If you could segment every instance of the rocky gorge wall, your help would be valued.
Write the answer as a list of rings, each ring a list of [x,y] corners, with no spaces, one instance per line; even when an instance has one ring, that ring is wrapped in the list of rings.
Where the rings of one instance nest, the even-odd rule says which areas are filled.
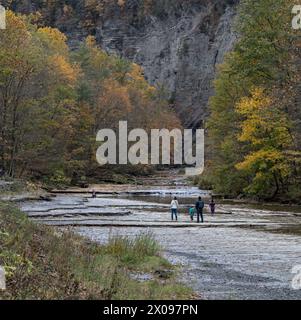
[[[75,46],[88,35],[94,35],[102,48],[111,53],[116,53],[137,63],[144,67],[146,77],[150,83],[163,85],[167,88],[170,101],[187,128],[201,126],[208,113],[207,105],[210,97],[213,93],[213,80],[215,76],[217,65],[222,62],[225,55],[232,47],[236,38],[232,28],[235,15],[235,7],[239,0],[99,0],[69,0],[64,1],[54,0],[25,0],[21,1],[8,1],[11,8],[24,13],[39,11],[42,15],[43,23],[56,27],[68,35],[70,45]]]

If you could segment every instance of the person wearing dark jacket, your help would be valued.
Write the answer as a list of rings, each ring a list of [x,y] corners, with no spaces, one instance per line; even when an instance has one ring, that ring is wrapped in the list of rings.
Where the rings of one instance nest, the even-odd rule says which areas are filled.
[[[197,221],[199,224],[200,220],[200,216],[201,218],[202,223],[204,222],[203,215],[203,210],[205,206],[205,204],[201,197],[199,197],[198,201],[197,201],[195,206],[197,214]]]
[[[211,212],[211,214],[215,214],[216,205],[214,200],[213,197],[209,205]]]

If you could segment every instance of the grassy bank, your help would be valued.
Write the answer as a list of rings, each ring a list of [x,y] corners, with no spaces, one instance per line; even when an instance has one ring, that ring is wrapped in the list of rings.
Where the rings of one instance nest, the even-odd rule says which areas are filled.
[[[150,234],[143,234],[132,240],[120,237],[112,238],[107,245],[102,246],[89,242],[83,238],[68,231],[64,232],[57,229],[33,223],[16,208],[10,204],[1,202],[0,207],[0,265],[5,267],[7,278],[7,291],[0,291],[0,299],[185,299],[191,297],[192,292],[176,281],[176,270],[159,254],[160,249],[157,243]],[[137,280],[141,274],[147,274],[150,280],[144,281]]]

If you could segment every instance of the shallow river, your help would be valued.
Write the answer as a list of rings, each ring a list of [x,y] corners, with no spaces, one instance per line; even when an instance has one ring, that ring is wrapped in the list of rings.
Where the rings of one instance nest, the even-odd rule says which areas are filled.
[[[41,201],[24,202],[21,207],[35,221],[60,227],[69,226],[82,235],[100,243],[105,243],[113,234],[134,236],[142,232],[151,231],[162,246],[164,255],[172,262],[182,266],[181,279],[205,299],[301,299],[301,290],[294,290],[292,286],[293,277],[292,268],[301,264],[301,209],[297,207],[271,206],[264,207],[233,203],[218,203],[217,214],[213,216],[206,211],[204,224],[198,225],[189,221],[188,206],[195,203],[197,196],[201,194],[207,200],[209,195],[174,179],[173,183],[163,183],[165,177],[160,179],[137,186],[123,187],[118,188],[113,186],[100,187],[100,193],[96,199],[92,199],[90,194],[80,193],[80,189],[73,194],[59,194],[51,202]],[[181,204],[179,222],[170,222],[169,203],[173,195],[177,195]]]

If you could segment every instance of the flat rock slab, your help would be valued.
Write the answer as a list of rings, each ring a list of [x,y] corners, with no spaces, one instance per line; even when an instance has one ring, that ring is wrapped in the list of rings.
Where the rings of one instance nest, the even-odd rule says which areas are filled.
[[[124,221],[124,222],[119,221],[117,222],[111,221],[107,221],[92,219],[91,220],[85,219],[80,219],[76,220],[70,217],[71,218],[66,220],[62,219],[42,219],[38,220],[39,222],[50,225],[57,226],[71,226],[110,227],[122,227],[157,228],[207,228],[230,227],[252,227],[269,226],[279,227],[286,224],[264,223],[252,223],[248,222],[244,223],[233,223],[229,222],[225,223],[221,222],[211,223],[180,223],[172,222],[168,223],[156,222],[149,223],[133,221],[133,222]]]
[[[35,201],[42,200],[41,198],[41,194],[23,193],[24,194],[14,195],[10,195],[0,196],[0,200],[4,201],[17,202],[15,203],[22,202]]]
[[[63,218],[68,215],[69,218],[73,219],[77,217],[78,216],[89,216],[104,217],[106,216],[111,218],[114,217],[118,217],[131,215],[132,213],[131,211],[127,211],[119,212],[118,211],[112,212],[92,212],[86,211],[82,213],[81,212],[73,213],[52,213],[54,214],[48,213],[32,213],[28,214],[28,217],[33,218],[39,218],[44,219],[51,218],[53,217],[62,219]]]

